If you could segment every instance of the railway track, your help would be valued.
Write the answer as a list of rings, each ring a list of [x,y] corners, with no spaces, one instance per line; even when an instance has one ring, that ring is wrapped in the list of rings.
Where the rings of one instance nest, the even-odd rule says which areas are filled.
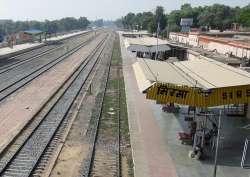
[[[55,95],[53,95],[46,105],[48,110],[47,111],[43,108],[37,114],[29,124],[28,124],[5,150],[0,156],[0,176],[13,176],[18,177],[39,176],[39,175],[36,169],[36,174],[32,174],[36,168],[42,169],[41,165],[38,168],[38,162],[43,163],[44,159],[46,160],[51,151],[51,146],[53,150],[53,148],[58,141],[59,138],[62,133],[64,128],[67,123],[67,115],[73,103],[86,81],[89,75],[98,62],[105,46],[108,40],[106,36],[97,47],[94,52],[87,57],[73,74],[58,91]]]
[[[15,92],[19,89],[23,87],[30,82],[53,67],[57,64],[65,60],[71,55],[76,52],[80,49],[85,46],[92,41],[95,37],[91,37],[91,38],[86,41],[85,41],[82,43],[81,43],[66,53],[64,53],[58,56],[57,58],[53,59],[47,63],[35,69],[31,72],[25,75],[24,75],[18,79],[8,84],[4,84],[4,87],[0,88],[0,101],[4,100],[6,98]]]
[[[26,52],[9,58],[5,58],[0,61],[0,74],[5,72],[18,66],[29,61],[40,57],[44,55],[52,52],[63,47],[64,44],[73,39],[79,37],[79,36],[75,36],[70,38],[62,40],[63,42],[63,44],[58,46],[56,45],[46,45],[42,47]],[[81,35],[80,36],[85,36],[89,34],[91,32],[87,32]],[[7,61],[7,65],[6,63]]]
[[[117,107],[111,111],[115,111],[116,119],[115,124],[112,124],[109,119],[104,120],[104,112],[105,102],[105,97],[107,93],[107,89],[111,71],[112,61],[112,57],[111,57],[107,73],[104,80],[103,85],[103,90],[97,99],[97,104],[95,110],[93,111],[95,116],[92,119],[88,130],[87,131],[87,135],[90,146],[88,156],[83,165],[82,170],[79,175],[82,177],[98,176],[119,177],[121,176],[120,157],[120,83],[118,79],[118,89],[114,96],[118,100]],[[109,121],[108,124],[111,124],[116,130],[114,135],[113,133],[111,140],[109,135],[108,135],[103,128],[101,128],[104,121]],[[119,72],[117,76],[120,78]],[[103,143],[108,140],[108,143]],[[109,138],[105,137],[109,136]]]
[[[5,58],[0,61],[0,73],[2,73],[8,70],[9,69],[13,68],[24,62],[29,60],[30,59],[35,58],[50,51],[51,50],[58,47],[57,45],[57,47],[50,45],[52,46],[44,46],[40,48],[36,49],[33,50],[20,55],[17,55],[9,58]]]

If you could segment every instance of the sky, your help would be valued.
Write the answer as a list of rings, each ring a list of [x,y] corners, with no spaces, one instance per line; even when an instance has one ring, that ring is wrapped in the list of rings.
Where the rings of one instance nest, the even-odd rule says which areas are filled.
[[[101,18],[107,20],[114,20],[121,17],[121,16],[125,16],[128,12],[134,12],[134,13],[146,11],[154,11],[156,6],[160,5],[164,7],[167,13],[173,10],[179,9],[181,5],[185,3],[189,3],[193,6],[197,6],[210,5],[217,3],[224,4],[232,6],[238,6],[242,7],[250,3],[250,0],[194,0],[190,1],[186,0],[0,0],[0,19],[25,20],[37,20],[42,21],[46,19],[51,20],[59,19],[65,17],[77,17],[84,16],[91,20],[99,19]]]

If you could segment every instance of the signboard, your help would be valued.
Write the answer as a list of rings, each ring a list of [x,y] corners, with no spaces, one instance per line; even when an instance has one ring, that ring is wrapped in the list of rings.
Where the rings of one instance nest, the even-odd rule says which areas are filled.
[[[180,26],[182,27],[181,30],[181,32],[189,32],[190,30],[190,26],[194,25],[193,24],[193,18],[181,18]]]
[[[193,18],[181,18],[180,26],[189,26],[189,27],[193,25]]]
[[[244,86],[231,87],[223,88],[218,88],[210,90],[203,90],[199,88],[194,88],[183,86],[179,86],[171,84],[156,83],[151,87],[147,91],[147,99],[151,99],[155,100],[159,103],[163,104],[170,103],[175,103],[200,107],[209,107],[222,105],[233,104],[242,104],[250,102],[250,85]]]

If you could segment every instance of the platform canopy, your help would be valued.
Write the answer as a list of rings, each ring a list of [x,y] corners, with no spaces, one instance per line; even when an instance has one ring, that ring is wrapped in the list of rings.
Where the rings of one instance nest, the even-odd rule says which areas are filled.
[[[162,52],[171,50],[171,49],[168,44],[168,42],[164,40],[158,39],[158,51],[157,48],[157,38],[151,37],[142,37],[138,38],[127,38],[124,40],[125,46],[129,51],[144,52],[148,52],[152,53],[157,51]]]
[[[132,35],[130,36],[134,35],[137,36],[148,35],[152,35],[147,31],[133,31],[135,32],[129,31],[125,31],[127,32],[122,32],[123,37],[124,36],[127,36]]]
[[[133,65],[138,85],[140,91],[146,93],[148,99],[152,99],[162,103],[167,103],[172,102],[187,105],[206,107],[230,104],[250,103],[250,73],[247,72],[210,59],[202,59],[183,61],[170,63],[148,59],[144,59],[138,58],[136,63]]]

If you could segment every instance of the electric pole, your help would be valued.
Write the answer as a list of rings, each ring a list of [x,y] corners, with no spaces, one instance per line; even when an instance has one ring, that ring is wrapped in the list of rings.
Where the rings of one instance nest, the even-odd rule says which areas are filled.
[[[157,32],[156,36],[157,40],[156,51],[155,56],[155,60],[157,60],[158,50],[158,40],[160,28],[160,24],[158,21]]]

